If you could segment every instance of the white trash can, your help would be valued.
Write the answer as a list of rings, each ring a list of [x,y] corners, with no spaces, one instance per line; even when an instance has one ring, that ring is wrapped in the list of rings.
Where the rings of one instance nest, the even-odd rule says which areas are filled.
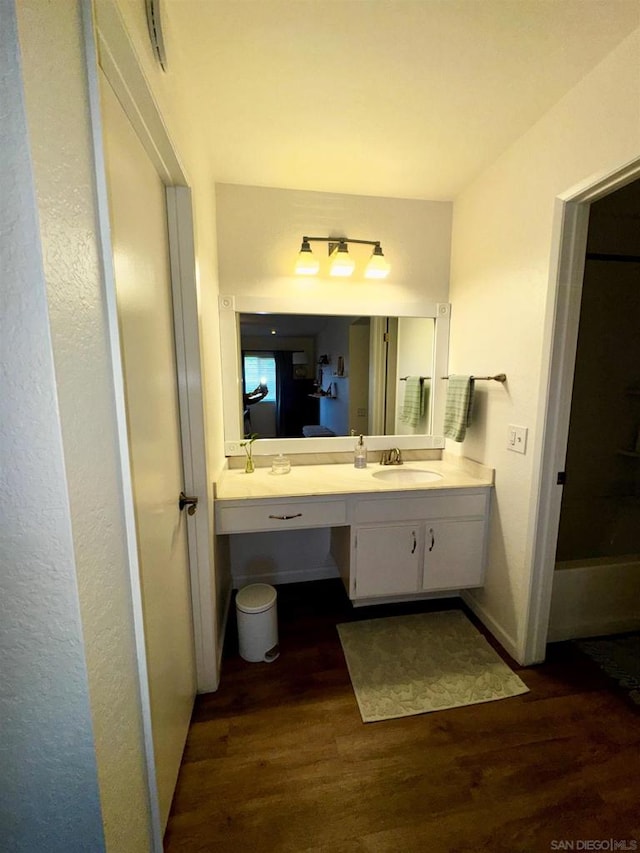
[[[276,600],[277,596],[275,588],[268,584],[256,583],[245,587],[238,591],[236,598],[236,606],[240,655],[245,660],[251,662],[271,662],[279,656]]]

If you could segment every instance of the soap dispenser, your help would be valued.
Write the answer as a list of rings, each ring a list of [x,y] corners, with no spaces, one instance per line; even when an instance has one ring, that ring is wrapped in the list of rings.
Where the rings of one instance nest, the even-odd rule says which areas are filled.
[[[354,467],[359,469],[367,467],[367,453],[362,433],[361,433],[355,447],[354,458]]]

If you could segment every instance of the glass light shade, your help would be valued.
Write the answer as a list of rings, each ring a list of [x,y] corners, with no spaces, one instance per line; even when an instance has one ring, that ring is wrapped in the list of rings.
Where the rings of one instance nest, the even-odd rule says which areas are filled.
[[[367,264],[365,271],[365,278],[372,279],[382,279],[386,278],[390,271],[390,267],[383,254],[380,246],[376,246],[372,255]]]
[[[304,241],[298,254],[295,269],[296,275],[306,275],[310,276],[318,273],[320,266],[320,262],[313,254],[308,242]]]
[[[347,277],[351,275],[355,267],[355,261],[349,256],[346,244],[341,244],[331,253],[330,275],[336,277]]]

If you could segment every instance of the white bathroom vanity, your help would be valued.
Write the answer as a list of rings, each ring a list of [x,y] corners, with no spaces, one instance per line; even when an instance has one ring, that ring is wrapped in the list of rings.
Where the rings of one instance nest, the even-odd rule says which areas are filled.
[[[317,528],[331,529],[331,553],[354,605],[424,597],[483,585],[493,470],[456,457],[451,459],[416,461],[385,469],[375,463],[360,471],[349,464],[294,466],[287,475],[272,474],[270,468],[259,468],[250,475],[239,469],[226,469],[216,484],[215,516],[217,536]],[[387,477],[379,477],[382,470],[389,472]]]

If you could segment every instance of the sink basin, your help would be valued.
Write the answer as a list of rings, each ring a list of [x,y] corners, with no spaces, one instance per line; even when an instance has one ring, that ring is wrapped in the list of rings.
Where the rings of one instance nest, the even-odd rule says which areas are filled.
[[[427,469],[422,469],[398,467],[388,467],[373,472],[372,476],[387,483],[408,484],[434,482],[442,479],[442,475]]]

